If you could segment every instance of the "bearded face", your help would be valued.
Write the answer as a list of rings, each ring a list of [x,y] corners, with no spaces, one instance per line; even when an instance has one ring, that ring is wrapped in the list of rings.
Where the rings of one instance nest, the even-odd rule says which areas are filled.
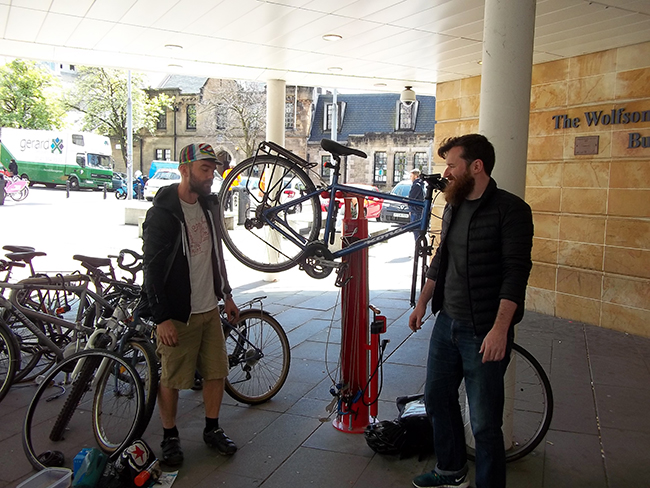
[[[464,201],[474,189],[475,185],[475,180],[470,171],[470,165],[466,165],[466,169],[465,172],[459,175],[449,174],[447,175],[448,183],[444,191],[445,197],[447,202],[454,206],[458,205]]]
[[[191,191],[205,197],[210,194],[214,176],[214,164],[201,161],[190,163],[189,172],[189,186]]]

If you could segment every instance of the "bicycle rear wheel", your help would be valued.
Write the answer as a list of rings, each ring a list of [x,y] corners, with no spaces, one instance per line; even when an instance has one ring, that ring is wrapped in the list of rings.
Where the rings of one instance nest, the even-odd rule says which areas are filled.
[[[534,356],[518,344],[513,344],[509,369],[515,367],[515,373],[512,378],[506,373],[504,388],[506,397],[505,404],[513,406],[512,411],[512,445],[506,451],[506,462],[514,461],[523,457],[535,449],[540,443],[548,431],[552,419],[553,409],[553,397],[550,382],[544,370]],[[465,424],[466,437],[471,434],[468,405],[466,400],[465,385],[463,381],[459,391],[461,410]],[[468,445],[468,459],[475,460],[475,450]],[[506,413],[510,409],[506,406]]]
[[[235,258],[252,269],[265,272],[277,272],[289,269],[301,261],[305,253],[305,246],[318,238],[321,221],[320,199],[317,195],[307,196],[315,191],[315,186],[302,168],[280,157],[262,156],[243,161],[230,172],[219,193],[220,206],[223,212],[221,222],[224,243]],[[234,196],[238,196],[239,208],[233,206]],[[233,212],[227,209],[238,210]]]
[[[277,394],[285,382],[288,375],[290,364],[290,346],[286,335],[280,324],[266,311],[255,309],[249,309],[240,313],[239,321],[231,327],[225,325],[224,329],[230,369],[225,385],[226,392],[234,399],[243,403],[253,405],[265,402]]]
[[[92,411],[96,394],[95,382],[98,386],[119,374],[119,383],[123,391],[129,393],[122,396],[121,401],[109,407],[115,418],[119,416],[121,422],[112,422],[110,436],[118,444],[111,454],[113,458],[136,437],[143,413],[143,387],[138,375],[128,360],[110,351],[99,349],[90,349],[75,354],[67,358],[47,373],[43,382],[39,385],[26,413],[23,431],[23,449],[30,463],[38,470],[47,467],[41,455],[49,451],[58,451],[63,454],[65,467],[72,468],[73,459],[80,449],[93,444],[93,418]],[[93,373],[90,379],[75,382],[67,391],[64,384],[59,386],[66,378],[65,370],[73,370],[79,361],[83,361],[80,377],[89,370]],[[54,442],[50,438],[53,427],[62,416],[69,417],[63,431],[64,435]],[[81,391],[79,400],[68,398]],[[75,408],[70,412],[66,411],[72,404]]]
[[[20,365],[20,358],[18,346],[15,337],[7,325],[0,319],[0,402],[5,397],[14,381],[16,373]]]

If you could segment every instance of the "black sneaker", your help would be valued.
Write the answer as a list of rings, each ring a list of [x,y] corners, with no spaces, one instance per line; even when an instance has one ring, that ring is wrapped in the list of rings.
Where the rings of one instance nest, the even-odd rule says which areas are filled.
[[[182,449],[180,443],[180,439],[177,437],[169,437],[164,439],[161,443],[162,453],[162,458],[164,463],[169,466],[175,466],[180,465],[183,461],[184,457]]]
[[[203,436],[204,442],[209,446],[217,449],[222,455],[232,455],[237,451],[237,447],[233,441],[227,436],[221,428],[219,428],[206,432],[204,430]]]
[[[417,477],[413,481],[413,486],[417,488],[468,488],[470,484],[466,474],[461,476],[447,476],[439,474],[434,471],[433,472],[425,473]]]

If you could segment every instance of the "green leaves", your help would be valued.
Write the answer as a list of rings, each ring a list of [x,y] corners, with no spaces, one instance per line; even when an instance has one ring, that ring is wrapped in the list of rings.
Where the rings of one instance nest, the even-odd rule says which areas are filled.
[[[83,113],[82,122],[83,130],[96,132],[104,135],[117,137],[120,141],[123,157],[126,162],[127,140],[127,117],[128,81],[127,71],[107,68],[83,67],[78,70],[79,75],[72,90],[65,97],[66,107]],[[133,128],[134,134],[143,129],[154,132],[159,113],[163,113],[166,107],[171,107],[171,99],[166,95],[162,94],[150,99],[144,88],[144,81],[142,76],[136,73],[131,75],[132,109]]]
[[[0,127],[35,129],[45,129],[60,128],[63,124],[63,118],[65,114],[62,104],[58,97],[50,92],[58,86],[58,80],[31,61],[15,60],[0,68]]]

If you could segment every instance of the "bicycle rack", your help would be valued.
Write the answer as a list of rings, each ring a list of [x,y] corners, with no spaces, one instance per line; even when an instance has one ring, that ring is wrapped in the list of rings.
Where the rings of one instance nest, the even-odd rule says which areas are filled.
[[[344,268],[349,274],[347,279],[343,281],[341,297],[342,317],[341,336],[341,380],[337,387],[341,392],[338,414],[332,422],[335,429],[349,433],[363,433],[367,425],[377,416],[378,376],[377,371],[379,359],[379,334],[385,331],[385,318],[377,315],[379,311],[373,308],[373,324],[371,332],[369,325],[368,247],[343,257]],[[368,238],[368,221],[364,216],[364,196],[346,197],[342,233],[342,243],[344,247],[357,240]],[[356,199],[356,215],[352,215]],[[383,322],[383,327],[377,325]]]

